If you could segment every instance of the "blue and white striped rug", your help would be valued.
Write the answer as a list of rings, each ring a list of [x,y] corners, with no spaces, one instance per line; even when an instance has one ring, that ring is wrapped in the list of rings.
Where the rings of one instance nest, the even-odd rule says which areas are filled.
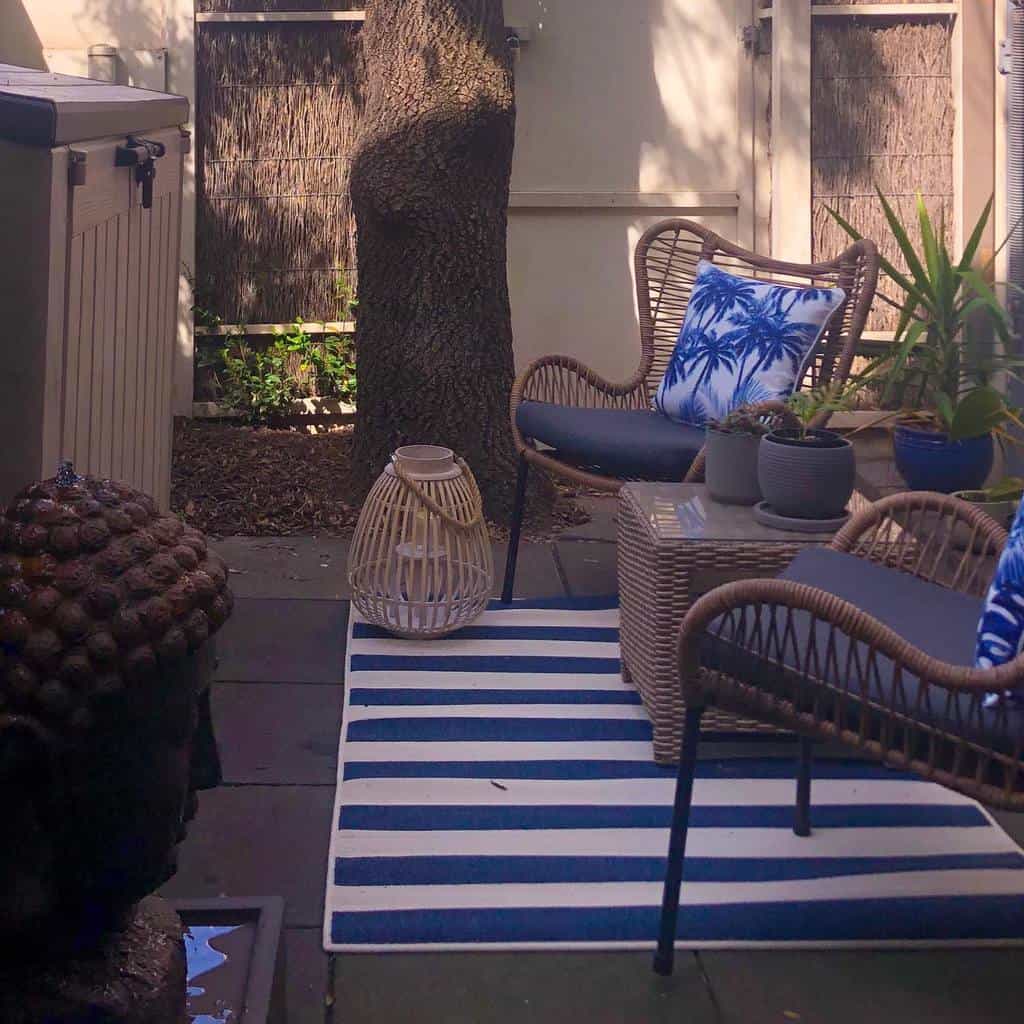
[[[636,692],[619,678],[616,607],[607,601],[494,604],[477,624],[451,639],[421,643],[397,639],[355,619],[350,627],[346,694],[326,896],[325,949],[336,951],[586,948],[651,948],[656,931],[675,773],[653,764],[648,720]],[[1001,944],[1024,940],[1024,854],[977,804],[935,785],[864,763],[821,760],[816,766],[810,839],[791,833],[794,760],[757,756],[702,761],[699,767],[680,918],[680,947]]]

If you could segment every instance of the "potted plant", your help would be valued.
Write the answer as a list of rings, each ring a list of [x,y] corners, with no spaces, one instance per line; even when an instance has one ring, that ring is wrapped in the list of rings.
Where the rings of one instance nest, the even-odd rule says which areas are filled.
[[[969,503],[983,511],[1006,528],[1010,525],[1024,491],[1024,478],[1009,475],[986,489],[954,491],[953,496]]]
[[[727,504],[752,505],[761,500],[762,495],[758,481],[758,453],[762,437],[769,432],[770,424],[748,406],[741,406],[722,419],[709,423],[706,435],[706,450],[705,479],[709,495],[716,501]]]
[[[898,420],[893,435],[895,462],[910,488],[946,492],[981,488],[993,464],[993,435],[1006,437],[1005,425],[1020,422],[1017,414],[990,382],[993,375],[1021,363],[1007,355],[1010,333],[1009,321],[985,277],[992,263],[979,270],[972,265],[993,205],[990,198],[968,240],[959,263],[953,260],[940,233],[936,232],[920,194],[916,201],[923,251],[919,253],[892,207],[879,189],[878,194],[890,228],[909,270],[904,274],[885,258],[879,258],[883,270],[904,294],[902,303],[884,299],[901,310],[894,341],[881,375],[883,404],[896,400],[900,408],[886,417]],[[856,240],[862,236],[834,210],[828,212]]]
[[[808,426],[820,413],[838,411],[847,407],[852,393],[861,385],[858,381],[851,389],[832,386],[793,394],[786,404],[799,422],[799,426],[777,425],[761,440],[758,461],[759,484],[769,511],[787,519],[827,521],[843,516],[854,487],[855,475],[855,455],[851,442],[833,431]]]

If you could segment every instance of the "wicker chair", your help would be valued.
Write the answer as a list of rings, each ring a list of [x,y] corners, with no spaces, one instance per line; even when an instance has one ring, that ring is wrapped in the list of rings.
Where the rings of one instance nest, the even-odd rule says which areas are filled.
[[[588,424],[614,444],[629,427],[643,449],[646,429],[664,436],[666,420],[651,410],[652,400],[672,354],[685,315],[698,261],[704,259],[735,273],[792,284],[839,285],[848,297],[819,342],[800,387],[808,388],[846,380],[874,297],[878,271],[877,250],[869,240],[857,242],[832,261],[803,265],[764,258],[732,244],[698,223],[672,218],[654,225],[638,240],[634,260],[640,324],[641,357],[638,369],[628,380],[613,384],[574,358],[556,354],[534,361],[514,383],[510,405],[513,435],[519,455],[516,495],[503,591],[504,601],[511,600],[530,465],[588,487],[615,493],[630,479],[703,479],[703,431],[673,424],[673,440],[690,431],[689,447],[664,474],[652,474],[627,454],[605,460],[591,452],[572,452],[572,443],[556,448],[541,433],[531,438],[523,421],[524,403],[533,403],[528,409],[559,413],[567,409],[587,410]],[[764,411],[778,410],[778,403],[766,403]]]
[[[994,669],[971,668],[978,617],[988,582],[1007,536],[1003,528],[972,506],[943,495],[917,491],[886,498],[853,516],[828,547],[803,551],[779,578],[734,582],[715,589],[694,603],[679,629],[679,667],[686,708],[655,972],[670,974],[701,715],[711,705],[795,731],[800,736],[794,832],[809,836],[813,740],[837,741],[892,767],[915,773],[999,809],[1024,810],[1024,708],[983,706],[986,695],[1024,684],[1024,654]]]

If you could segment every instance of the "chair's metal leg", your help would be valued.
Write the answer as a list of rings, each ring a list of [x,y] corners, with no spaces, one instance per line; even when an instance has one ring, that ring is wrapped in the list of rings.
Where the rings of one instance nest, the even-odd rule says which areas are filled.
[[[813,740],[807,737],[801,737],[799,743],[799,753],[796,802],[793,830],[797,836],[806,837],[811,834],[810,817],[810,802],[813,756]]]
[[[654,973],[665,976],[671,975],[673,970],[674,950],[687,835],[691,806],[701,719],[705,708],[688,706],[686,711],[678,771],[660,923],[658,945],[653,964]]]
[[[515,576],[522,524],[525,508],[529,464],[525,456],[521,454],[519,458],[514,502],[502,595],[502,602],[509,603],[513,598]]]

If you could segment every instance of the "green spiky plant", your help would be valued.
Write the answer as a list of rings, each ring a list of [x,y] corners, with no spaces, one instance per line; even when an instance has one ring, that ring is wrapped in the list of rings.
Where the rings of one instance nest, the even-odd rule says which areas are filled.
[[[887,222],[908,267],[907,274],[880,256],[880,267],[905,295],[900,303],[879,295],[901,311],[892,349],[874,369],[883,386],[883,402],[902,399],[904,406],[896,415],[901,421],[941,430],[953,441],[993,434],[1011,440],[1005,429],[1009,423],[1021,425],[1018,413],[989,381],[998,373],[1012,374],[1021,361],[1008,355],[1011,338],[1010,321],[987,280],[995,255],[980,269],[973,265],[994,203],[990,198],[973,229],[959,261],[954,261],[943,239],[943,231],[937,232],[919,192],[916,205],[921,237],[921,253],[916,250],[906,228],[883,193],[876,188]],[[834,209],[827,211],[854,240],[864,237]],[[908,408],[907,395],[917,396]]]

